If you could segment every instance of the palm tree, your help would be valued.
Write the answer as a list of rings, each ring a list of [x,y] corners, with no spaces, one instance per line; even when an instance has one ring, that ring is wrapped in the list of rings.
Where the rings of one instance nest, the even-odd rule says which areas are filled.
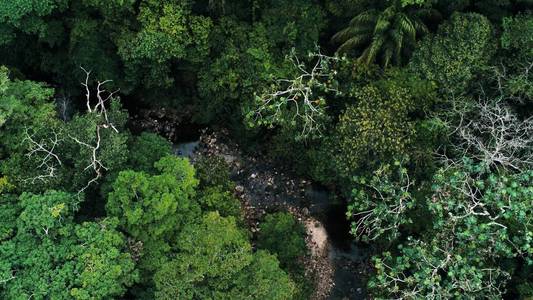
[[[423,20],[432,17],[440,17],[440,15],[436,10],[429,8],[415,7],[411,6],[403,7],[400,1],[397,0],[392,4],[382,11],[371,9],[363,12],[353,18],[350,22],[348,27],[335,34],[332,38],[332,42],[340,44],[337,51],[340,53],[345,53],[355,49],[363,49],[358,59],[363,63],[370,64],[379,60],[385,68],[391,64],[402,65],[402,58],[409,56],[416,43],[416,40],[429,31]]]

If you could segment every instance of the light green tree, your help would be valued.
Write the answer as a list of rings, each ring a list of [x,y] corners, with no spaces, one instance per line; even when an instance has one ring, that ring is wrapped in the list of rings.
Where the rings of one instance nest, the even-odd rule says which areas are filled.
[[[18,214],[16,221],[8,225],[9,219],[2,219],[0,228],[11,227],[6,238],[5,234],[0,241],[0,254],[3,259],[0,263],[1,297],[7,299],[33,298],[38,299],[103,299],[122,296],[127,288],[139,280],[134,261],[128,252],[125,236],[116,230],[118,220],[113,218],[79,224],[74,223],[73,216],[76,208],[71,205],[77,200],[77,195],[51,191],[41,195],[22,194],[16,202],[0,202],[1,216],[10,211]]]
[[[120,173],[112,186],[113,190],[109,193],[106,208],[108,215],[118,217],[120,224],[120,228],[133,238],[143,243],[143,255],[141,263],[144,270],[154,270],[159,267],[171,250],[177,235],[185,225],[194,221],[201,211],[195,200],[195,189],[198,183],[194,176],[195,172],[188,160],[167,155],[155,164],[155,168],[159,171],[159,175],[149,175],[145,173],[128,170]]]
[[[280,269],[276,258],[264,252],[252,253],[250,244],[245,233],[236,226],[235,221],[232,217],[224,218],[219,216],[216,212],[205,214],[199,224],[188,224],[180,234],[176,244],[178,251],[176,258],[165,264],[157,272],[154,278],[156,288],[155,299],[174,299],[178,298],[197,299],[290,299],[294,289],[293,284],[285,273]]]

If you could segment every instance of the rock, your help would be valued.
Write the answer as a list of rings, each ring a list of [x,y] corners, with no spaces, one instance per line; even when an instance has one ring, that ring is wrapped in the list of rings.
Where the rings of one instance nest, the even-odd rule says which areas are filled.
[[[235,187],[235,191],[239,193],[243,193],[244,191],[244,187],[240,185],[238,185]]]
[[[304,215],[306,216],[309,215],[309,209],[305,207],[302,209],[303,216]]]
[[[235,156],[229,155],[221,155],[222,157],[226,162],[226,163],[230,164],[234,162],[237,158]]]

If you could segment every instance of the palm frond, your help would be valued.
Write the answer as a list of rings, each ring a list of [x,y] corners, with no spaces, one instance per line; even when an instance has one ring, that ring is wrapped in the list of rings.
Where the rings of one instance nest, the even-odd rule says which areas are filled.
[[[403,44],[404,38],[404,34],[402,31],[398,30],[392,30],[390,33],[391,36],[394,43],[394,54],[397,58],[398,56],[398,60],[401,60],[401,51],[404,46],[404,42]]]
[[[391,2],[382,2],[389,4],[387,7],[381,7],[383,10],[372,9],[359,14],[351,20],[348,27],[336,33],[331,39],[334,42],[341,44],[338,49],[338,52],[346,52],[353,49],[365,47],[358,59],[361,63],[369,64],[375,61],[379,57],[384,66],[386,67],[393,63],[401,63],[404,55],[410,53],[415,44],[418,37],[429,32],[428,28],[425,24],[423,18],[440,15],[436,10],[429,8],[418,8],[414,9],[401,7],[399,0]]]
[[[414,21],[413,19],[413,25],[417,33],[417,35],[419,35],[421,36],[429,33],[429,30],[427,26],[419,19],[415,19]]]
[[[406,33],[411,40],[416,40],[416,34],[417,32],[411,20],[407,15],[403,14],[399,14],[397,20],[399,26],[399,30],[400,30]]]
[[[368,65],[375,61],[375,59],[385,41],[384,36],[376,36],[378,37],[374,37],[368,49],[369,50],[366,57],[365,62]]]
[[[374,30],[374,35],[379,35],[385,33],[390,27],[391,23],[389,19],[381,18],[380,18],[376,24]]]
[[[351,27],[348,27],[338,32],[332,36],[331,41],[335,43],[341,43],[350,38],[352,29]]]
[[[345,53],[349,51],[350,50],[357,48],[361,46],[369,43],[371,39],[371,35],[359,35],[351,38],[347,40],[338,48],[337,52],[341,53]]]
[[[362,24],[375,23],[377,20],[379,15],[378,11],[374,9],[370,9],[357,15],[350,21],[349,26],[359,26],[357,25]]]

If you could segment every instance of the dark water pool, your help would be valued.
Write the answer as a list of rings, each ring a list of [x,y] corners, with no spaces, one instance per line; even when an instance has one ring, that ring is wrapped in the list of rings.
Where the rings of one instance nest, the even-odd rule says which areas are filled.
[[[307,205],[309,206],[310,213],[322,221],[328,234],[331,248],[330,247],[329,258],[335,268],[334,281],[335,285],[332,290],[329,299],[333,300],[354,299],[366,299],[365,278],[364,270],[370,251],[369,247],[355,242],[350,232],[350,222],[346,217],[346,203],[343,201],[335,201],[331,194],[326,188],[319,185],[311,185],[306,192]]]

